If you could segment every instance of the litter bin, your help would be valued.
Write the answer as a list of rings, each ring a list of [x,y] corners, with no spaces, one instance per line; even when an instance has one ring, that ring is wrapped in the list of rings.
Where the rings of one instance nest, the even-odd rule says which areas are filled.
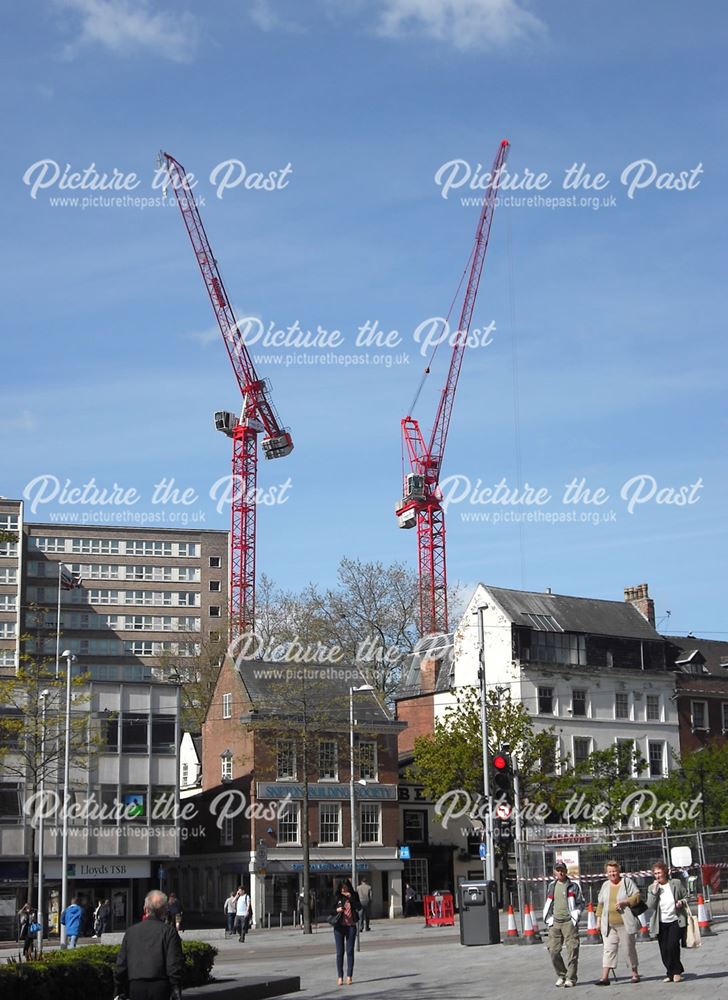
[[[466,946],[496,944],[501,941],[497,897],[497,889],[495,881],[470,881],[459,884],[460,931],[460,943]]]

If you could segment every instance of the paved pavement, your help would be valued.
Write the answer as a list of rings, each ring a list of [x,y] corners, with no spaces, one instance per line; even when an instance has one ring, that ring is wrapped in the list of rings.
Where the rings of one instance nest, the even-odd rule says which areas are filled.
[[[541,1000],[550,993],[556,1000],[572,1000],[575,993],[558,991],[545,945],[500,945],[466,948],[459,944],[459,928],[426,928],[418,921],[373,921],[371,932],[363,935],[361,952],[356,955],[353,986],[337,988],[332,931],[327,927],[308,937],[290,929],[251,932],[243,945],[234,939],[214,942],[220,951],[214,973],[217,978],[239,975],[300,975],[303,996],[315,998],[366,996],[367,1000],[441,1000],[480,1000],[507,995],[507,1000]],[[626,964],[617,970],[619,982],[610,986],[609,997],[633,1000],[652,1000],[674,991],[687,993],[691,1000],[726,1000],[728,994],[728,925],[718,925],[715,937],[704,939],[701,949],[682,952],[686,975],[682,984],[663,984],[664,972],[656,942],[639,942],[641,981],[640,985],[631,985]],[[595,985],[601,969],[601,947],[582,944],[576,997],[601,997],[605,990]],[[190,931],[184,937],[193,937],[196,932]]]

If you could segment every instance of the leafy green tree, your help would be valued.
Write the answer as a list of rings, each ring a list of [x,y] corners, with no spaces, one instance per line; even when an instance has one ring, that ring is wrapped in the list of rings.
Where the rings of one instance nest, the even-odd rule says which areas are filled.
[[[477,802],[483,791],[483,766],[480,694],[475,686],[458,690],[456,704],[445,712],[441,719],[436,720],[433,733],[416,738],[414,746],[414,760],[408,774],[409,779],[423,785],[427,796],[436,799],[455,790],[462,790],[464,801]],[[555,779],[544,765],[553,752],[554,738],[551,730],[536,732],[530,716],[521,702],[515,701],[507,690],[490,689],[486,696],[488,723],[489,757],[505,745],[509,746],[512,757],[517,763],[520,776],[522,804],[526,801],[551,804],[555,797]]]
[[[702,748],[675,758],[675,766],[668,778],[652,783],[650,788],[658,799],[658,818],[667,818],[671,826],[695,827],[700,826],[705,829],[728,827],[728,743],[710,741]],[[701,801],[692,809],[682,809],[682,804],[692,804],[699,796]]]
[[[635,779],[646,770],[646,761],[638,754],[632,741],[626,741],[603,750],[592,751],[586,759],[575,766],[563,762],[561,774],[557,782],[562,821],[583,826],[604,826],[611,830],[626,824],[626,819],[622,810],[622,802],[645,785]]]

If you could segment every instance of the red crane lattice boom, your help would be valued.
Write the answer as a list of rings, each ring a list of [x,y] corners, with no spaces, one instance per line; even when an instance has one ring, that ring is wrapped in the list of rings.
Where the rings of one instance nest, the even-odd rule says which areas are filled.
[[[262,447],[266,459],[278,458],[290,454],[294,446],[289,430],[282,425],[269,396],[269,386],[258,375],[242,335],[210,244],[184,168],[174,157],[167,153],[160,153],[176,198],[243,398],[240,417],[222,410],[215,414],[216,427],[233,439],[232,462],[229,631],[231,639],[254,627],[255,603],[257,436],[262,433]]]
[[[445,521],[439,481],[455,396],[490,235],[498,188],[498,182],[508,154],[509,142],[503,139],[495,158],[489,185],[478,222],[466,289],[454,338],[447,377],[439,398],[438,406],[428,443],[424,439],[417,419],[409,415],[402,420],[403,456],[408,463],[410,471],[404,475],[404,495],[396,510],[400,528],[417,528],[420,601],[420,626],[422,634],[446,632],[448,627]]]

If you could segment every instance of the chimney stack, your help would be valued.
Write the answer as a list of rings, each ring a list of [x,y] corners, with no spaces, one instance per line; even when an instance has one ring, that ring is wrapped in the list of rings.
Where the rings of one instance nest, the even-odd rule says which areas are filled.
[[[632,604],[654,628],[655,624],[655,615],[654,602],[649,596],[647,583],[643,583],[633,587],[625,587],[624,592],[624,597],[625,601]]]
[[[435,691],[439,670],[442,661],[431,658],[424,658],[420,665],[420,694],[430,694]]]

